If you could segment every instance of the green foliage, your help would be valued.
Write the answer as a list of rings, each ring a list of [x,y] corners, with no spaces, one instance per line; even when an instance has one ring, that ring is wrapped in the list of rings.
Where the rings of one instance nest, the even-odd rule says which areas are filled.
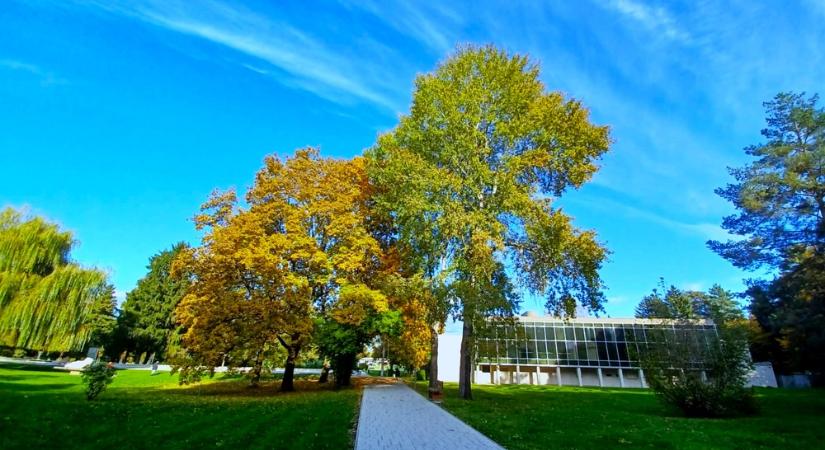
[[[367,155],[371,163],[371,177],[380,188],[376,203],[396,218],[401,242],[407,247],[409,263],[449,285],[444,294],[459,305],[455,316],[474,321],[488,312],[512,310],[517,299],[503,265],[508,258],[515,263],[524,285],[535,293],[546,296],[548,310],[572,309],[567,301],[573,297],[594,310],[601,308],[600,282],[597,271],[605,254],[592,232],[580,232],[551,200],[569,188],[579,188],[596,170],[596,160],[608,149],[608,128],[590,124],[587,110],[577,101],[564,98],[559,92],[546,93],[537,67],[521,56],[513,56],[492,47],[470,47],[461,49],[434,72],[417,78],[411,111],[391,133],[383,135]]]
[[[634,311],[637,318],[651,318],[685,320],[694,319],[710,319],[717,323],[722,323],[744,319],[743,312],[734,299],[731,293],[716,285],[706,292],[680,290],[673,285],[666,287],[663,279],[660,279],[659,287],[653,289],[652,293],[643,298]]]
[[[95,361],[82,372],[82,380],[86,387],[86,396],[87,400],[94,400],[106,389],[108,385],[112,383],[115,372],[115,370],[102,361]]]
[[[553,202],[569,188],[579,188],[597,169],[596,162],[609,146],[608,127],[592,125],[583,105],[556,92],[548,93],[539,78],[539,69],[524,56],[512,55],[493,47],[466,47],[459,50],[432,72],[416,78],[411,110],[390,133],[382,135],[367,155],[371,180],[376,187],[375,201],[379,210],[394,218],[405,269],[431,278],[437,300],[433,322],[440,323],[448,312],[465,323],[461,377],[469,394],[469,352],[473,331],[489,315],[512,315],[521,300],[515,288],[517,283],[545,299],[548,311],[574,313],[576,301],[593,310],[600,310],[603,299],[598,271],[607,253],[591,231],[579,231]],[[508,274],[507,265],[515,268],[516,280]]]
[[[762,131],[766,143],[745,148],[746,153],[757,159],[744,167],[729,169],[737,182],[716,191],[737,208],[738,214],[724,218],[723,228],[744,239],[725,242],[710,241],[708,246],[737,266],[748,269],[763,267],[778,269],[778,275],[771,281],[751,281],[748,293],[752,299],[750,308],[754,318],[752,351],[757,358],[770,358],[780,372],[811,370],[821,382],[825,368],[825,336],[821,325],[825,319],[825,296],[820,288],[825,280],[825,163],[825,110],[817,105],[818,95],[805,98],[804,94],[780,93],[771,101],[765,103],[768,127]]]
[[[807,259],[793,269],[781,275],[771,282],[752,282],[748,292],[752,299],[751,312],[757,327],[751,348],[754,358],[758,360],[771,360],[780,373],[811,371],[816,384],[825,384],[825,287],[825,256],[815,256]]]
[[[184,276],[172,273],[172,263],[187,246],[183,243],[177,243],[170,249],[162,251],[151,257],[147,273],[127,295],[118,317],[116,337],[114,344],[116,354],[125,351],[133,352],[137,355],[144,353],[155,354],[159,360],[165,357],[168,348],[176,343],[179,337],[174,311],[184,294],[188,282]]]
[[[351,373],[355,366],[358,354],[375,335],[391,335],[398,334],[401,324],[400,313],[396,311],[387,311],[382,313],[371,313],[360,325],[344,324],[332,319],[317,318],[314,340],[320,351],[331,359],[331,367],[335,374],[336,386],[349,386]]]
[[[68,261],[73,241],[70,233],[61,231],[58,226],[39,218],[24,219],[20,213],[9,208],[0,213],[0,345],[36,350],[55,351],[79,351],[89,342],[100,343],[111,329],[113,306],[112,287],[106,283],[106,275],[101,271],[83,268]]]
[[[752,414],[756,412],[753,390],[745,387],[751,366],[748,352],[747,331],[742,322],[718,326],[718,335],[702,337],[687,330],[666,335],[647,332],[647,339],[650,345],[638,355],[650,387],[663,402],[679,409],[688,417],[725,417]],[[681,327],[691,327],[691,322],[680,322]]]
[[[761,132],[768,142],[746,148],[746,153],[758,159],[742,168],[731,168],[730,172],[737,182],[715,191],[738,209],[738,214],[726,217],[722,225],[725,230],[744,239],[725,242],[709,241],[709,247],[739,267],[748,269],[766,266],[786,269],[794,266],[812,254],[822,254],[825,249],[825,111],[817,106],[818,97],[814,95],[806,99],[803,94],[780,93],[771,101],[765,103],[768,127]]]

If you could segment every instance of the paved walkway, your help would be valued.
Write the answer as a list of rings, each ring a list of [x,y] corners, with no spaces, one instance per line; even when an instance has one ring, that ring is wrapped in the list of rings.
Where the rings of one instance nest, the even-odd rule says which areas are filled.
[[[362,399],[356,441],[356,450],[391,449],[447,449],[451,450],[472,449],[491,449],[502,450],[502,447],[444,410],[423,397],[404,384],[400,383],[388,385],[371,385],[365,387]]]

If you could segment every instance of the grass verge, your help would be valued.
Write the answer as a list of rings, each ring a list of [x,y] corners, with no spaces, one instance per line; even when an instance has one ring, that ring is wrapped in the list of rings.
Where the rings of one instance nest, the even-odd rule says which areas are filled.
[[[729,419],[694,419],[682,417],[675,411],[660,403],[650,391],[638,389],[610,389],[514,385],[473,387],[474,401],[464,401],[457,398],[457,383],[445,383],[444,408],[508,449],[569,448],[612,448],[747,449],[762,448],[801,449],[820,448],[825,440],[825,390],[799,390],[759,389],[756,394],[761,413],[755,416]],[[426,383],[418,382],[414,387],[426,397]]]
[[[35,448],[124,448],[183,449],[203,447],[214,448],[352,448],[352,427],[360,394],[360,389],[333,390],[308,380],[295,380],[297,392],[284,394],[277,392],[279,380],[266,381],[257,389],[249,389],[246,382],[237,378],[215,379],[193,386],[178,386],[176,377],[165,373],[152,376],[148,371],[119,371],[113,383],[96,401],[86,402],[80,377],[46,368],[31,369],[20,366],[0,365],[0,449]]]

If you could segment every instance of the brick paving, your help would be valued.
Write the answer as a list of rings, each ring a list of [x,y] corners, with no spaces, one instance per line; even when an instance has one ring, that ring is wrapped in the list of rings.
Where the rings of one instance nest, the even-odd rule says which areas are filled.
[[[502,450],[503,448],[488,438],[403,384],[399,383],[384,385],[371,385],[365,387],[361,403],[355,450],[392,449],[443,449],[456,450],[471,449],[475,450],[492,449]]]

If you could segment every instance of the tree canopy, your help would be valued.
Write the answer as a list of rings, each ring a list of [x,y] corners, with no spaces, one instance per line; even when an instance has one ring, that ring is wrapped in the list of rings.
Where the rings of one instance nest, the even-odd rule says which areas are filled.
[[[258,375],[267,346],[280,345],[287,351],[286,372],[281,390],[290,390],[295,361],[301,350],[315,338],[322,355],[332,358],[338,383],[349,383],[348,375],[362,346],[377,333],[391,331],[400,318],[391,308],[393,298],[381,290],[383,285],[395,268],[380,215],[371,213],[370,190],[363,159],[341,160],[321,158],[316,149],[305,149],[284,160],[274,156],[267,157],[246,197],[246,208],[239,205],[234,192],[217,193],[203,206],[203,213],[196,218],[197,227],[207,230],[202,245],[184,253],[178,268],[188,273],[192,282],[178,309],[179,317],[187,330],[181,343],[194,359],[192,366],[214,367],[228,354],[231,366],[246,360],[252,361]]]
[[[143,354],[155,355],[162,359],[166,354],[167,348],[175,343],[177,326],[174,311],[183,296],[187,283],[185,278],[172,272],[173,261],[187,246],[183,243],[177,243],[170,249],[162,251],[150,258],[148,272],[126,296],[119,313],[114,345],[118,353],[123,351],[134,352],[136,356]]]
[[[637,318],[652,318],[682,320],[703,319],[710,319],[719,324],[744,319],[744,313],[734,299],[732,294],[718,285],[714,285],[706,292],[679,289],[672,285],[666,288],[662,279],[658,288],[654,288],[651,293],[643,298],[634,311]]]
[[[751,298],[752,328],[752,352],[756,358],[769,358],[781,372],[811,370],[819,377],[813,382],[822,382],[825,372],[822,362],[825,339],[821,325],[825,317],[825,296],[819,287],[825,277],[825,153],[825,110],[817,105],[818,96],[793,93],[781,93],[765,104],[768,127],[761,131],[767,142],[745,148],[745,153],[757,159],[743,167],[729,169],[736,182],[718,190],[718,194],[732,203],[738,210],[736,214],[724,218],[723,228],[742,239],[724,242],[710,241],[709,247],[738,267],[751,270],[762,267],[772,269],[776,276],[772,281],[749,280],[748,294]]]
[[[783,269],[792,267],[813,254],[822,254],[825,249],[825,111],[817,107],[818,95],[805,98],[804,94],[781,93],[765,104],[768,127],[761,131],[767,142],[747,147],[744,152],[757,159],[743,167],[728,169],[736,182],[715,191],[737,208],[738,213],[724,218],[722,227],[732,234],[744,238],[725,242],[709,241],[709,247],[738,267],[749,269],[765,266]]]
[[[86,269],[70,261],[69,257],[74,241],[70,232],[60,230],[57,225],[36,217],[25,219],[21,213],[11,209],[0,212],[0,345],[30,350],[47,351],[81,351],[91,341],[99,345],[113,326],[114,290],[106,281],[106,274],[96,269]]]
[[[592,310],[600,310],[603,299],[598,271],[607,253],[591,231],[578,230],[554,201],[568,189],[580,187],[597,169],[596,161],[609,148],[608,128],[591,124],[586,107],[558,92],[547,92],[539,77],[539,69],[526,58],[489,47],[465,47],[439,65],[435,71],[416,78],[411,110],[392,131],[381,136],[375,146],[368,151],[371,178],[377,187],[376,201],[379,208],[394,217],[407,264],[441,285],[441,301],[454,317],[464,322],[460,379],[462,397],[469,398],[473,330],[488,315],[511,315],[519,301],[516,284],[545,298],[548,311],[573,313],[577,301]]]

